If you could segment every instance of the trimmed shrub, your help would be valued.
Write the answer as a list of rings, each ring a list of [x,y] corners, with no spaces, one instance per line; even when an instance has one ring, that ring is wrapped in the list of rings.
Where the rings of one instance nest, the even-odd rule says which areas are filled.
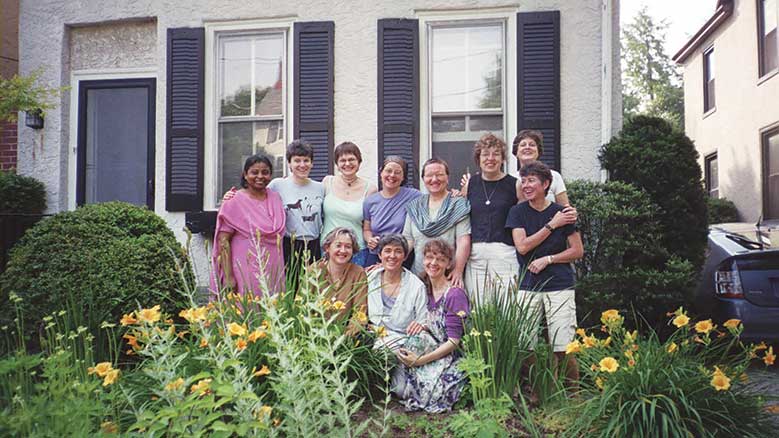
[[[577,279],[577,310],[584,326],[596,325],[601,312],[609,308],[615,308],[627,312],[635,309],[652,324],[663,321],[666,309],[680,307],[685,301],[684,292],[694,287],[694,270],[689,262],[671,256],[661,244],[660,224],[654,215],[658,209],[647,193],[628,184],[614,181],[603,183],[584,181],[572,181],[567,185],[569,197],[579,212],[579,225],[585,252],[584,257],[576,263]]]
[[[14,305],[9,304],[9,294],[17,294],[25,332],[29,334],[44,316],[60,310],[66,310],[73,326],[82,325],[90,329],[100,343],[98,326],[104,321],[115,322],[125,313],[143,306],[167,303],[172,306],[177,299],[178,277],[176,273],[176,259],[183,263],[185,259],[185,252],[161,218],[144,208],[118,202],[82,206],[74,211],[64,212],[42,221],[28,231],[22,239],[12,250],[6,272],[0,278],[0,299],[3,304],[0,317],[5,324],[16,316]]]
[[[608,170],[611,180],[629,183],[647,192],[652,200],[658,207],[656,214],[660,227],[662,247],[666,248],[671,254],[690,261],[696,272],[702,266],[708,230],[706,197],[702,183],[701,169],[698,163],[698,155],[693,143],[684,133],[674,129],[670,123],[661,118],[645,116],[635,116],[627,122],[620,133],[602,148],[599,157],[604,168]]]
[[[13,172],[0,171],[0,213],[11,213],[40,214],[46,209],[46,195],[43,183],[33,178],[19,175]]]
[[[734,203],[728,199],[722,198],[713,198],[709,197],[707,200],[708,206],[708,220],[709,224],[715,224],[733,222],[739,222],[739,213]]]

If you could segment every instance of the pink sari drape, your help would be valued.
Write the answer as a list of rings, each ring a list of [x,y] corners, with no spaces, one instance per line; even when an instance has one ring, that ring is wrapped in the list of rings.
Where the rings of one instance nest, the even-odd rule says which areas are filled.
[[[218,261],[219,251],[218,237],[220,232],[233,232],[230,243],[232,271],[235,278],[237,291],[242,294],[249,292],[261,297],[264,293],[274,294],[283,290],[285,283],[284,263],[281,243],[285,228],[285,212],[281,198],[276,192],[268,189],[266,199],[261,201],[253,198],[242,190],[237,192],[232,199],[224,202],[218,213],[214,241],[212,260],[212,268],[211,291],[218,293],[217,283],[223,286],[224,273]]]

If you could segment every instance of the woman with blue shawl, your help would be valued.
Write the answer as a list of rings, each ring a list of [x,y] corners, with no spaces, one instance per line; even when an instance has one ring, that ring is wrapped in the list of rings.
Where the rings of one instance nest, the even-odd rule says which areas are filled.
[[[453,287],[463,287],[463,273],[470,254],[470,205],[467,199],[460,197],[453,197],[449,190],[449,167],[445,161],[437,158],[431,158],[425,162],[422,168],[422,174],[424,185],[428,193],[409,202],[406,207],[407,214],[403,234],[413,248],[416,256],[411,270],[418,275],[424,271],[422,251],[428,241],[438,238],[455,248],[454,268],[449,276]]]

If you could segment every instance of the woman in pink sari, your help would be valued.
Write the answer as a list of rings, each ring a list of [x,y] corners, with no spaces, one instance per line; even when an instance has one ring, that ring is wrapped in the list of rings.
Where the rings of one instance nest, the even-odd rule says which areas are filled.
[[[285,228],[285,213],[280,196],[275,192],[266,188],[272,177],[272,165],[270,159],[263,155],[257,154],[248,158],[244,166],[241,183],[242,189],[238,191],[232,199],[223,203],[218,213],[214,242],[213,263],[216,278],[212,278],[212,291],[219,292],[218,287],[233,287],[240,295],[249,292],[255,295],[274,294],[282,290],[285,283],[284,265],[281,244]]]

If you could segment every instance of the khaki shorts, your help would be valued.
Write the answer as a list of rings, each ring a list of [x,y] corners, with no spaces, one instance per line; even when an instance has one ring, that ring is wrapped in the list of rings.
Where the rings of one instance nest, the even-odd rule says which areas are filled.
[[[551,344],[554,352],[562,352],[566,350],[566,346],[574,339],[577,324],[575,298],[575,293],[574,289],[556,291],[538,292],[520,290],[518,298],[528,306],[528,310],[536,312],[539,316],[543,314],[547,322],[547,329]]]

